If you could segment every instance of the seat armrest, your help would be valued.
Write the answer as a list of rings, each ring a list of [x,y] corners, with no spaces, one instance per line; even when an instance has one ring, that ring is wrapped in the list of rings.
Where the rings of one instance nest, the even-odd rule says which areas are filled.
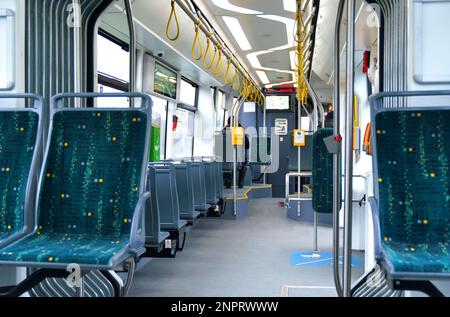
[[[146,205],[151,198],[150,192],[146,192],[141,195],[136,207],[133,218],[130,237],[130,249],[137,252],[145,246],[145,237],[144,220]]]
[[[374,233],[375,255],[377,259],[380,259],[382,252],[382,244],[381,229],[380,224],[379,209],[378,202],[375,197],[369,197],[368,199],[371,209],[373,224]]]

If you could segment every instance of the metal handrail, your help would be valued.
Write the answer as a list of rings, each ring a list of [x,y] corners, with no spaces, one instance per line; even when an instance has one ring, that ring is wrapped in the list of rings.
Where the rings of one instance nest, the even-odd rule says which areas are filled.
[[[129,75],[130,79],[129,86],[129,92],[132,93],[136,92],[136,49],[137,45],[136,38],[136,33],[132,6],[130,0],[124,0],[125,8],[129,30],[130,38],[130,66]],[[134,99],[130,97],[130,107],[134,109]]]
[[[333,214],[333,244],[334,280],[338,296],[342,297],[343,295],[342,285],[340,277],[339,266],[339,262],[340,228],[339,224],[340,220],[339,217],[341,202],[341,154],[339,153],[334,156],[334,167]],[[340,57],[340,28],[345,4],[345,0],[340,0],[338,6],[338,10],[335,30],[334,75],[334,134],[337,135],[340,133]]]
[[[355,47],[355,0],[348,0],[347,14],[348,18],[347,29],[347,71],[346,104],[346,124],[345,161],[345,168],[344,197],[345,201],[344,206],[344,267],[343,271],[344,275],[343,292],[345,297],[351,297],[351,280],[352,268],[351,264],[352,250],[352,212],[353,206],[352,202],[353,198],[353,144],[354,134],[353,136],[354,108],[355,76],[354,70],[355,62],[354,45]]]

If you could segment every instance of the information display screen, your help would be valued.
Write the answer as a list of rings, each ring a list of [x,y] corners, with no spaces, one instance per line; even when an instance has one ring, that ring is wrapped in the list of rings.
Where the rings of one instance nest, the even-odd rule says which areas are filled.
[[[267,96],[266,99],[266,109],[269,110],[289,110],[290,108],[290,97],[288,96]]]

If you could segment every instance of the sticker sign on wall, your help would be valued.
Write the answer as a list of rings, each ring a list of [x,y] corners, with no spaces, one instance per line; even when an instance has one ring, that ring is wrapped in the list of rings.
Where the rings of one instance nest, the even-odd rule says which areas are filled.
[[[288,134],[288,120],[286,119],[276,119],[275,122],[275,134],[280,136],[284,136]]]

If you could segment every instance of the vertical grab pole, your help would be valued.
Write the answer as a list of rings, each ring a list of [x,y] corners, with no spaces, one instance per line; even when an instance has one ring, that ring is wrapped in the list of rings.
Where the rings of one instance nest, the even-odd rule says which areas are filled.
[[[267,129],[267,121],[266,123],[267,117],[267,111],[265,102],[264,101],[263,112],[263,128],[264,132],[263,133],[263,137],[265,138],[266,144],[266,148],[268,144],[267,134],[268,136]],[[266,172],[267,170],[267,166],[262,167],[264,171],[263,180],[265,186],[267,183],[267,176]],[[268,153],[265,153],[265,157],[267,154]],[[271,152],[271,156],[272,154],[272,150]]]
[[[341,192],[341,153],[339,153],[334,155],[334,169],[333,212],[333,258],[334,280],[338,296],[343,297],[342,283],[341,283],[339,267],[340,247],[340,208],[342,199]],[[346,0],[340,0],[338,6],[337,20],[335,28],[334,63],[334,134],[336,135],[340,134],[340,27]]]
[[[136,91],[136,46],[137,48],[136,39],[136,35],[133,11],[132,6],[130,0],[124,0],[129,30],[130,40],[130,63],[129,78],[130,76],[129,91],[132,93]],[[134,99],[130,97],[130,108],[134,108]]]
[[[300,202],[301,196],[301,177],[300,175],[297,179],[298,185],[297,183],[297,188],[298,196],[297,205],[298,217],[302,216],[301,215],[301,200]],[[297,125],[298,129],[301,129],[302,127],[301,121],[302,117],[302,107],[299,101],[298,104],[298,121]],[[298,175],[302,174],[301,173],[301,147],[297,147],[298,155]]]
[[[74,93],[80,93],[81,91],[81,34],[80,30],[81,26],[81,7],[80,0],[72,0],[74,25],[73,26],[73,32],[74,38],[73,36],[74,58]],[[81,99],[75,99],[75,107],[81,107]]]
[[[352,273],[351,261],[352,253],[352,221],[353,187],[353,140],[354,104],[354,51],[355,29],[355,0],[348,0],[347,51],[347,76],[346,99],[346,131],[345,154],[345,167],[344,210],[345,216],[344,245],[344,297],[351,297],[351,279]]]

